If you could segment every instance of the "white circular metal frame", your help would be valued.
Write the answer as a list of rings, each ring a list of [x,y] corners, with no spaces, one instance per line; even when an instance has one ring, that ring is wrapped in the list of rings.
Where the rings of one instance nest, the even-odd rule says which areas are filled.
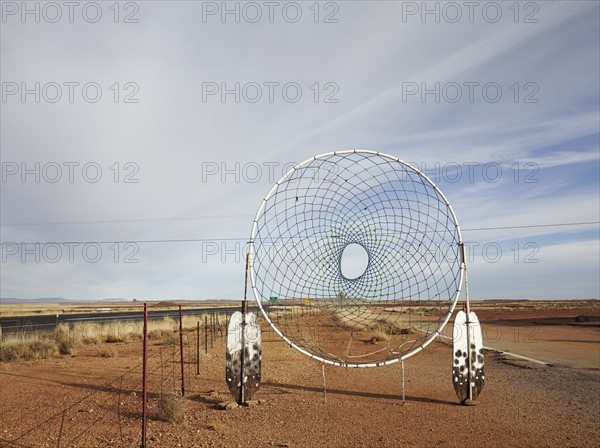
[[[440,334],[453,312],[461,292],[465,267],[461,255],[462,235],[453,208],[439,188],[421,171],[396,157],[369,150],[334,151],[310,158],[291,169],[276,183],[262,201],[255,216],[249,244],[249,260],[251,286],[260,310],[273,330],[292,347],[318,362],[343,367],[376,367],[402,361],[422,350]],[[319,250],[323,250],[323,240],[328,251],[331,248],[336,254],[316,253],[322,263],[310,258],[310,263],[318,263],[308,275],[319,277],[317,287],[317,279],[296,289],[288,290],[279,280],[279,288],[297,295],[285,298],[292,303],[291,309],[300,308],[301,293],[317,305],[320,299],[325,300],[322,291],[328,287],[323,282],[335,284],[334,292],[340,285],[355,289],[353,297],[357,297],[342,309],[360,310],[361,307],[370,312],[370,304],[392,307],[405,301],[413,305],[423,299],[419,295],[426,293],[425,303],[432,303],[432,292],[443,305],[437,322],[432,321],[426,329],[417,329],[423,336],[413,342],[407,351],[401,348],[384,350],[378,358],[362,362],[322,350],[309,339],[313,337],[308,335],[293,336],[291,326],[282,331],[270,316],[271,297],[264,292],[272,286],[265,286],[265,271],[273,282],[275,279],[267,270],[276,269],[279,274],[285,268],[284,279],[298,282],[305,273],[296,274],[292,268],[300,269],[302,254],[299,249],[311,248],[311,242],[304,244],[296,236],[308,231],[304,218],[319,221],[315,226],[324,226],[323,232],[316,235],[321,243],[316,243]],[[340,273],[340,254],[348,244],[377,240],[377,246],[365,248],[369,254],[368,272],[356,279],[347,279],[341,273],[335,274],[336,268]],[[331,203],[353,175],[355,180],[352,193],[340,196],[355,206],[364,207],[366,219],[352,222],[352,218],[364,213],[361,209],[359,214],[348,212],[341,203]],[[436,248],[447,239],[451,240],[442,255],[447,259],[441,262],[421,253],[416,257],[410,250],[420,248],[423,241]],[[411,261],[412,263],[399,273],[412,276],[401,279],[404,283],[394,283],[393,291],[386,296],[390,284],[401,280],[392,279],[385,269],[391,262]],[[265,246],[274,230],[295,219],[296,229],[304,229],[295,235],[287,233],[283,238],[278,229],[269,248],[273,256],[266,257]],[[328,182],[328,197],[318,197],[326,211],[311,209],[314,204],[305,200]],[[419,207],[422,205],[427,212],[435,210],[430,204],[439,204],[442,217],[428,219],[424,224],[413,216],[422,212]],[[328,174],[320,176],[317,173],[329,159],[343,160],[348,172],[325,168]],[[387,234],[378,233],[377,221],[374,226],[368,226],[374,212],[377,219],[391,214],[392,221],[383,221],[384,226],[392,227],[392,232]],[[289,211],[289,208],[278,207],[277,195],[281,193],[283,203],[292,203],[296,211],[300,198],[304,217]],[[358,165],[363,160],[370,159],[371,168],[380,169],[379,173],[355,170],[351,162]],[[335,212],[338,227],[328,227],[324,219]],[[296,237],[293,247],[284,250],[277,246],[278,241],[286,243]],[[402,203],[401,218],[410,221],[408,225],[399,222],[398,211],[392,205]],[[418,184],[414,191],[401,191],[403,182]],[[315,164],[313,178],[303,176],[312,165]],[[293,181],[297,185],[291,197],[286,189]],[[385,252],[382,267],[376,264],[381,251]],[[388,289],[377,289],[377,281],[384,281]],[[337,299],[346,299],[347,294],[341,288]],[[352,197],[356,192],[359,196],[369,190],[360,201]],[[394,196],[396,198],[387,202],[381,199],[383,196]],[[434,227],[445,219],[440,232]],[[394,178],[400,174],[407,176],[406,180]],[[259,251],[258,275],[255,257]],[[299,198],[297,191],[305,192],[306,196]],[[430,277],[424,277],[423,269],[429,271]],[[285,212],[280,221],[276,213]],[[289,266],[283,267],[286,254]],[[374,174],[383,174],[379,181]],[[328,271],[319,278],[323,268]],[[265,224],[274,220],[269,229]],[[404,238],[399,246],[399,234]],[[259,234],[263,229],[269,236]],[[436,328],[431,329],[431,323],[436,323]],[[426,263],[439,263],[436,267]],[[417,203],[426,199],[425,205]],[[302,240],[314,239],[312,235]],[[438,280],[427,280],[437,276]],[[351,226],[358,225],[357,231]],[[343,242],[331,238],[341,238]]]

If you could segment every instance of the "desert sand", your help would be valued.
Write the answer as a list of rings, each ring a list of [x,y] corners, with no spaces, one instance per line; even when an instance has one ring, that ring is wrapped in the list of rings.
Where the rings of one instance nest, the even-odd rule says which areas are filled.
[[[523,447],[597,447],[600,433],[600,329],[598,302],[571,307],[524,308],[504,306],[477,309],[484,332],[484,345],[533,358],[535,362],[488,350],[485,357],[486,384],[476,406],[460,406],[451,383],[451,346],[443,338],[404,362],[406,402],[401,401],[401,364],[364,370],[325,366],[326,396],[324,392],[321,365],[291,348],[263,325],[263,381],[253,406],[221,410],[218,405],[231,399],[225,380],[225,338],[217,337],[206,355],[202,352],[199,376],[195,372],[193,333],[186,335],[185,411],[179,423],[161,420],[157,404],[161,394],[181,394],[178,346],[168,337],[149,341],[149,404],[148,447],[400,447],[518,446]],[[73,355],[38,361],[0,364],[0,447],[124,447],[141,446],[141,341],[109,344],[118,356],[101,358],[97,347],[82,347]]]

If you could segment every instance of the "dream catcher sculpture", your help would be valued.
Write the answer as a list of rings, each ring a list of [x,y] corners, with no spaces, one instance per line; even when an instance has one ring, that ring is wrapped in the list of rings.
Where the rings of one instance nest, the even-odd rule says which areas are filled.
[[[451,317],[459,297],[466,270],[461,234],[454,211],[440,189],[421,171],[392,156],[367,150],[353,150],[323,154],[305,161],[290,170],[273,186],[260,205],[253,224],[247,261],[247,270],[254,296],[267,323],[291,346],[320,363],[346,367],[375,367],[402,361],[422,350],[438,336]],[[469,346],[479,327],[472,326],[467,313],[454,329],[470,329],[460,354],[453,359],[453,382],[461,401],[475,398],[472,385],[475,366]],[[481,376],[483,381],[482,353],[477,352]],[[244,372],[235,386],[243,387]]]

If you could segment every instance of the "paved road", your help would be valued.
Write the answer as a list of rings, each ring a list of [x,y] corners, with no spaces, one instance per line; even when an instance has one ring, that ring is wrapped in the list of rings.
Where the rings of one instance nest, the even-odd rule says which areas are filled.
[[[60,323],[99,323],[123,321],[139,321],[143,320],[143,311],[137,312],[130,312],[109,312],[87,313],[70,313],[55,315],[35,315],[0,318],[0,326],[2,330],[2,334],[7,334],[17,332],[24,332],[42,330],[52,330]],[[182,315],[196,315],[204,313],[209,313],[230,314],[235,311],[239,310],[239,307],[213,307],[209,308],[202,308],[186,309],[182,310]],[[168,316],[178,320],[179,312],[176,308],[175,310],[159,310],[157,311],[149,310],[149,319],[161,319]],[[249,307],[250,310],[255,311],[257,307]]]

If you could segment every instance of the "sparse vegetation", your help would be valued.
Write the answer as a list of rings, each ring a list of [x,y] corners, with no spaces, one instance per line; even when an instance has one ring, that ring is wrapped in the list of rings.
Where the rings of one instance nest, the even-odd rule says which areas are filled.
[[[396,323],[389,324],[384,322],[384,325],[386,329],[386,332],[391,335],[403,335],[412,334],[416,332],[415,328],[412,326],[406,326],[400,325]]]
[[[141,340],[143,337],[141,333],[132,333],[128,335],[128,339],[132,341],[134,341]]]
[[[84,345],[94,345],[100,343],[100,338],[96,337],[85,337],[81,339],[81,340]]]
[[[92,323],[76,323],[72,324],[60,323],[52,332],[46,331],[14,333],[6,335],[0,335],[0,362],[10,362],[43,359],[60,355],[68,356],[73,355],[78,347],[92,345],[121,343],[130,341],[141,340],[143,323],[139,321],[122,321],[120,322]],[[153,341],[165,338],[165,344],[179,344],[179,337],[177,333],[179,328],[179,322],[171,317],[165,317],[158,319],[151,319],[148,323],[148,339]],[[184,331],[189,331],[195,329],[198,321],[204,326],[205,314],[183,316],[183,323]],[[115,351],[102,348],[95,352],[100,356],[109,358],[117,355]],[[214,323],[222,328],[226,325],[226,315],[220,314]],[[212,319],[208,318],[209,326]]]
[[[375,344],[379,342],[389,341],[394,335],[407,335],[415,333],[417,331],[411,326],[405,326],[395,323],[389,323],[384,320],[379,324],[366,328],[361,329],[364,337],[363,341]]]
[[[13,344],[3,343],[0,347],[0,362],[12,362],[22,360],[28,360],[33,359],[33,353],[28,345],[22,344]]]
[[[159,398],[157,407],[158,413],[158,417],[162,420],[169,422],[182,422],[186,408],[186,402],[185,398],[172,394],[161,394]]]
[[[366,332],[367,341],[374,344],[384,341],[389,341],[390,337],[389,332],[386,332],[385,329],[379,326],[373,328]]]
[[[58,350],[61,355],[70,355],[74,354],[75,348],[75,343],[70,340],[66,339],[59,342],[58,343]]]
[[[162,331],[160,330],[153,330],[148,332],[147,336],[149,340],[153,340],[160,339],[162,336]]]
[[[126,338],[122,336],[118,335],[111,334],[106,336],[105,341],[107,343],[118,343],[125,342],[126,340]]]
[[[175,345],[179,343],[179,336],[175,334],[171,334],[165,341],[164,344],[167,346]]]
[[[0,362],[6,362],[23,361],[39,359],[45,359],[58,354],[59,350],[57,343],[50,339],[33,339],[35,340],[21,341],[17,340],[3,341],[0,345]]]
[[[117,353],[116,349],[113,348],[108,346],[101,346],[96,348],[96,352],[98,356],[105,358],[113,358],[117,357]]]

